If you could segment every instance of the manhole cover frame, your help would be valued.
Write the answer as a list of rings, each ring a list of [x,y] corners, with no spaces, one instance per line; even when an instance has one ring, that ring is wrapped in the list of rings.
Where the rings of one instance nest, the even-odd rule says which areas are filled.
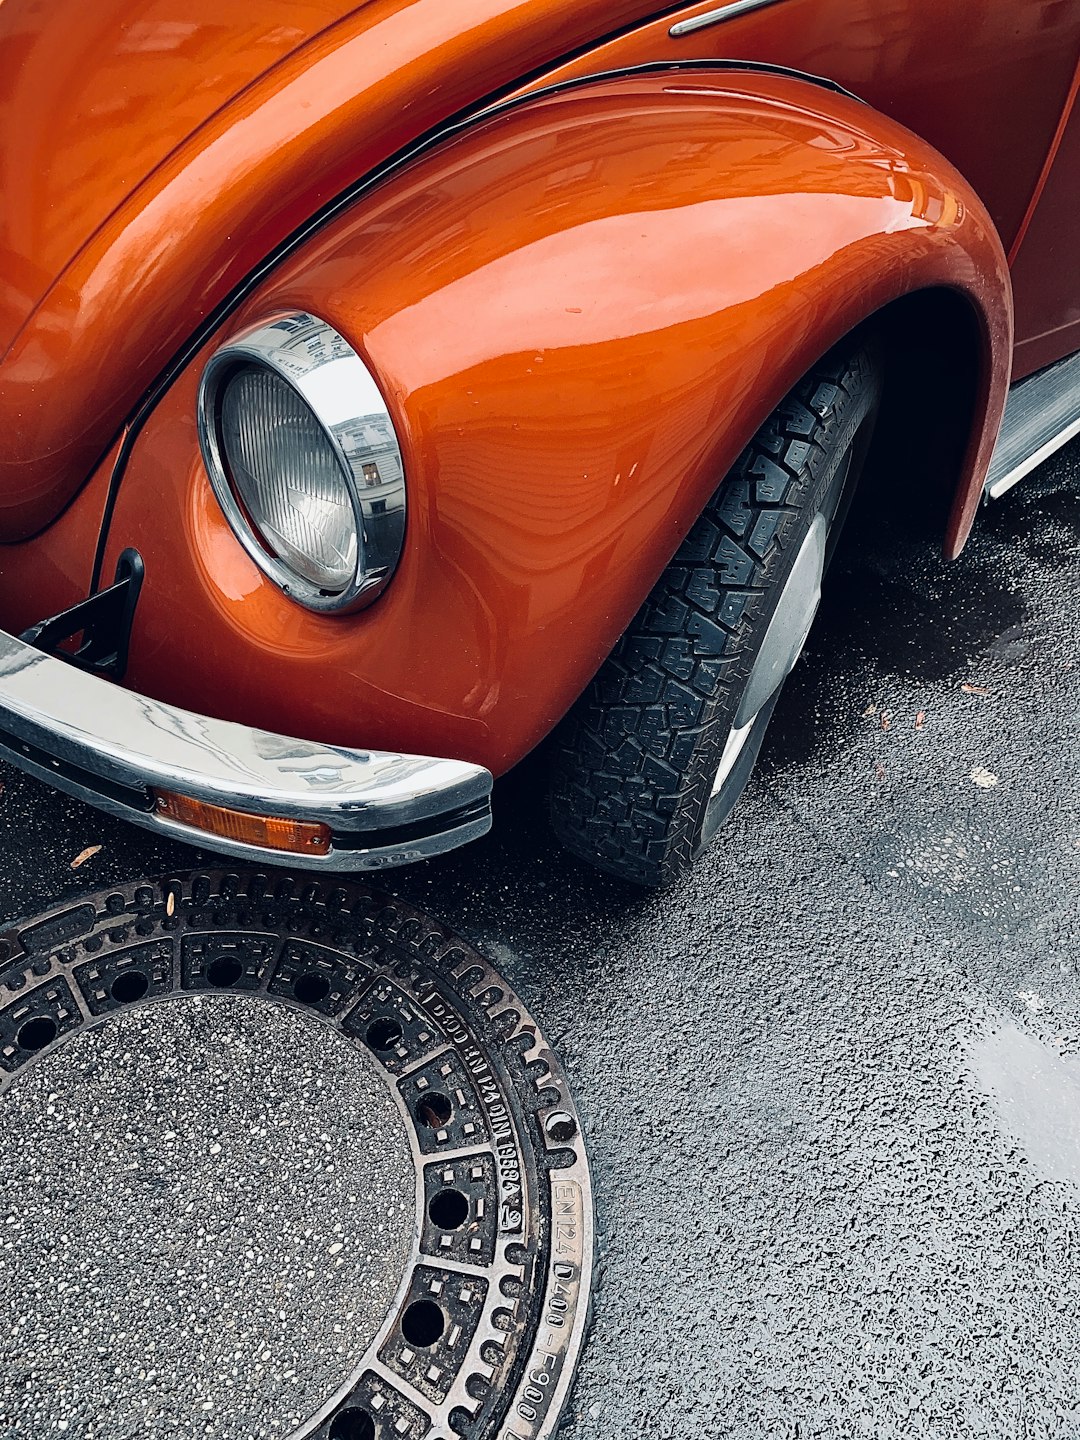
[[[563,1071],[517,996],[478,951],[430,916],[364,883],[320,882],[263,870],[208,869],[109,887],[0,929],[0,1098],[22,1071],[78,1033],[106,1024],[113,1015],[199,993],[257,998],[315,1016],[373,1056],[402,1114],[413,1155],[417,1199],[412,1250],[388,1313],[346,1384],[290,1435],[289,1440],[350,1440],[349,1412],[372,1415],[379,1440],[551,1440],[569,1397],[587,1326],[594,1255],[592,1184],[577,1112]],[[448,1191],[468,1200],[468,1224],[440,1226],[430,1212],[434,1194]],[[443,1333],[430,1347],[405,1338],[403,1323],[415,1335],[425,1304],[443,1313]],[[464,1260],[448,1255],[465,1238],[480,1249]]]

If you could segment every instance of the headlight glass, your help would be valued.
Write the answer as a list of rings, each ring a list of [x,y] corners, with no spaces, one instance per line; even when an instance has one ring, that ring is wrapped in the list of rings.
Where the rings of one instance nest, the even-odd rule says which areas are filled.
[[[401,451],[389,410],[368,368],[346,340],[327,323],[305,313],[292,313],[253,327],[230,340],[211,357],[203,374],[199,398],[200,439],[208,476],[237,538],[263,571],[296,601],[320,611],[357,608],[381,593],[399,559],[404,537],[405,483]]]
[[[221,400],[221,431],[224,456],[236,491],[256,529],[282,560],[313,584],[336,594],[344,590],[355,572],[358,542],[353,506],[337,453],[312,413],[293,388],[268,369],[240,368],[224,383]]]

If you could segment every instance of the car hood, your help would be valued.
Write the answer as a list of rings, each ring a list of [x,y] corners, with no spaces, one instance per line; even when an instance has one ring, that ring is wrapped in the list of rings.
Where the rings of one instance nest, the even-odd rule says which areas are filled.
[[[0,7],[0,174],[4,197],[0,212],[0,355],[68,262],[146,178],[187,138],[257,79],[361,6],[349,0],[161,0],[4,0]]]
[[[451,117],[656,12],[653,0],[304,0],[0,0],[0,543],[33,535],[65,507],[147,388],[216,304],[324,202]]]

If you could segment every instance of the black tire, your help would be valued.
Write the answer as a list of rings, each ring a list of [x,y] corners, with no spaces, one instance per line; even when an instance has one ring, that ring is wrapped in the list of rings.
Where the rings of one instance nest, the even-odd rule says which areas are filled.
[[[563,845],[580,858],[624,879],[647,886],[662,886],[681,876],[709,842],[746,786],[782,682],[748,722],[735,726],[779,600],[786,593],[785,609],[770,637],[770,656],[790,609],[803,598],[792,571],[815,525],[813,546],[831,556],[870,439],[881,391],[880,364],[867,343],[849,341],[826,356],[789,394],[753,439],[710,501],[634,620],[553,738],[549,799],[552,826]],[[712,787],[736,733],[741,746],[717,794]],[[757,696],[763,683],[760,663],[752,692]]]

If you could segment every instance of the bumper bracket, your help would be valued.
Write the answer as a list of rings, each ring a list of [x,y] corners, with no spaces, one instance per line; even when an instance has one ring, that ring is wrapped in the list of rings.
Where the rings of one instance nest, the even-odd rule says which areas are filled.
[[[144,563],[137,550],[127,548],[120,555],[113,584],[64,611],[33,626],[19,637],[24,643],[87,671],[114,680],[122,679],[126,669],[132,623],[144,576]]]

